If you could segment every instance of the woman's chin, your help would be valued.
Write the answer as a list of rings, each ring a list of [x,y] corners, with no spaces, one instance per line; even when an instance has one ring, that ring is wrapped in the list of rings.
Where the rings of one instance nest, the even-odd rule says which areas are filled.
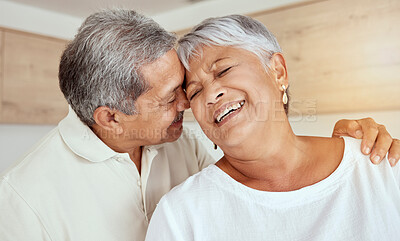
[[[255,136],[256,136],[255,132],[259,132],[259,129],[256,129],[255,125],[250,124],[252,123],[247,123],[246,125],[242,125],[239,127],[221,128],[217,128],[209,129],[207,135],[209,138],[211,140],[219,146],[220,146],[223,151],[230,149],[240,149],[244,146]]]

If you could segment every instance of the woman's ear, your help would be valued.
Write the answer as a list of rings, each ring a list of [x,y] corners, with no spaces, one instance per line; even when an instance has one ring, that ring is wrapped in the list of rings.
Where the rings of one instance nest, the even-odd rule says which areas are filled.
[[[286,63],[285,59],[281,53],[274,53],[271,58],[270,63],[270,68],[276,81],[278,85],[279,86],[283,85],[288,86],[288,80]]]
[[[122,134],[123,133],[123,129],[118,117],[119,117],[119,115],[118,111],[110,109],[109,107],[105,106],[99,106],[95,111],[93,115],[95,121],[98,126],[103,129],[114,133],[118,135]]]

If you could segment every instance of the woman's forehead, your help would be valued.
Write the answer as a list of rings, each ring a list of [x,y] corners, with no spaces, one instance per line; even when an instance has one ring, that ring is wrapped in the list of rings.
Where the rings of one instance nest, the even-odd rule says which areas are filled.
[[[203,46],[197,50],[189,60],[189,70],[192,71],[192,67],[195,68],[200,66],[204,67],[204,65],[210,67],[215,63],[227,58],[236,48],[231,47],[227,46]]]

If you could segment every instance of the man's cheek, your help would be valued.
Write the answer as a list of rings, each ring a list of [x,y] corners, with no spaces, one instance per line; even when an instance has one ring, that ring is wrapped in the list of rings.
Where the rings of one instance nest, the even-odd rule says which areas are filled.
[[[176,111],[172,111],[172,109],[165,111],[162,116],[162,120],[167,122],[171,122],[172,124],[172,122],[175,118],[177,114],[176,115]]]

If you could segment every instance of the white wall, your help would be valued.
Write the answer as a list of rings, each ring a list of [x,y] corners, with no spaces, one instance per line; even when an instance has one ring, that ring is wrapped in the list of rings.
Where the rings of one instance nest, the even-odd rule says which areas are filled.
[[[383,123],[394,137],[400,138],[400,110],[396,111],[385,111],[379,112],[355,113],[320,115],[309,118],[305,116],[302,120],[296,119],[291,119],[291,122],[294,132],[299,135],[330,136],[337,120],[342,119],[350,119],[372,117],[379,123]],[[29,150],[31,146],[37,142],[48,132],[55,127],[53,126],[27,125],[4,125],[0,125],[0,151],[1,155],[0,164],[0,173],[22,156]],[[183,125],[190,129],[192,136],[195,136],[200,139],[215,159],[219,159],[223,154],[219,148],[216,152],[213,148],[213,144],[203,133],[197,123],[193,122],[187,122]]]
[[[189,28],[197,24],[205,18],[230,14],[245,14],[280,7],[295,3],[308,1],[306,0],[249,0],[245,1],[239,0],[220,0],[216,1],[207,1],[201,2],[153,16],[152,17],[162,26],[170,31],[175,31]],[[0,26],[50,36],[66,39],[71,39],[73,38],[84,19],[75,17],[17,3],[0,0]],[[101,9],[101,1],[98,6],[93,6],[94,9],[98,8]]]
[[[16,160],[22,156],[37,142],[49,131],[54,128],[54,126],[42,125],[20,125],[0,124],[0,154],[1,152],[0,161],[0,173],[4,171],[8,166],[12,165]]]
[[[211,17],[222,16],[232,14],[246,14],[263,11],[264,10],[273,9],[301,2],[309,2],[309,0],[278,0],[280,1],[272,0],[248,0],[244,1],[240,0],[220,0],[216,1],[205,1],[185,7],[177,9],[153,16],[154,20],[169,31],[176,31],[193,27],[205,19]]]
[[[72,39],[76,33],[83,20],[79,18],[63,14],[53,12],[17,3],[0,0],[0,26],[13,29],[34,33],[65,39]]]

